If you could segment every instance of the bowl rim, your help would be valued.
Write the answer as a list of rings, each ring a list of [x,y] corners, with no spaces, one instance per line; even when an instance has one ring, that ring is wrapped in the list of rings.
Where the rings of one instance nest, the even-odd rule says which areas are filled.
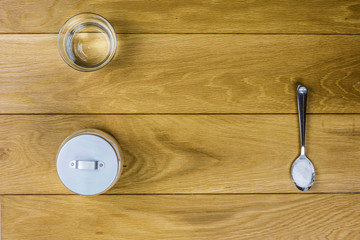
[[[115,30],[111,23],[104,17],[96,13],[90,12],[82,12],[77,14],[76,14],[66,20],[62,25],[58,33],[57,42],[58,50],[59,54],[65,63],[72,68],[79,71],[86,72],[90,72],[98,70],[106,66],[114,58],[117,51],[117,35]],[[114,48],[111,52],[113,54],[111,54],[101,62],[98,66],[92,67],[87,68],[77,64],[76,63],[72,61],[75,65],[71,65],[64,57],[61,52],[60,48],[62,48],[62,46],[60,46],[60,39],[63,33],[62,32],[67,23],[75,18],[79,16],[80,15],[90,15],[99,17],[103,21],[108,24],[109,30],[112,33],[110,37],[113,38],[114,45],[113,49]],[[114,35],[115,37],[112,36]]]

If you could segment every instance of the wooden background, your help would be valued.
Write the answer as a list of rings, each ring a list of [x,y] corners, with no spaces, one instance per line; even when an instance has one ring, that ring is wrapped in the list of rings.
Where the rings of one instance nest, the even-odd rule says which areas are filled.
[[[107,239],[360,239],[360,2],[356,0],[213,1],[127,0],[50,0],[24,1],[2,0],[0,4],[0,181],[1,207],[1,236],[3,240]],[[111,133],[119,142],[125,153],[124,171],[117,184],[104,195],[88,197],[74,195],[61,184],[56,171],[56,153],[62,141],[71,133],[84,128],[97,128]],[[115,59],[103,69],[90,73],[79,72],[67,66],[62,60],[57,49],[57,32],[68,18],[80,12],[95,12],[109,19],[118,34],[118,51]],[[314,164],[316,171],[315,185],[307,193],[299,192],[291,181],[290,166],[299,154],[299,139],[295,89],[299,83],[308,86],[307,154]]]

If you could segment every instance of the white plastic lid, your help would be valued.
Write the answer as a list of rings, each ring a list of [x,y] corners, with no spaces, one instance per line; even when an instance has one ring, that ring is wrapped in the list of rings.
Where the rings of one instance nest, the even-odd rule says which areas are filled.
[[[99,130],[90,129],[86,129],[75,133],[68,137],[62,144],[58,152],[57,159],[57,168],[58,174],[63,184],[70,190],[75,193],[82,195],[93,195],[102,193],[111,188],[116,182],[121,173],[123,160],[119,146],[115,139],[108,134]]]

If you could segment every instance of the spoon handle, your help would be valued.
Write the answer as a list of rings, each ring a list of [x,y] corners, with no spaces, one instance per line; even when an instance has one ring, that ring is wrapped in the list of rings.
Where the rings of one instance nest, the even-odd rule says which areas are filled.
[[[305,155],[305,131],[306,111],[307,93],[307,89],[305,86],[299,85],[297,89],[297,97],[298,109],[299,119],[300,133],[301,153],[303,155]]]

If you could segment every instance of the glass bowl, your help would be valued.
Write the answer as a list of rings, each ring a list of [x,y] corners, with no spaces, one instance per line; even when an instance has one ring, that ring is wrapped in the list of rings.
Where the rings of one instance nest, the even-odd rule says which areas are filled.
[[[116,32],[110,23],[103,17],[97,14],[91,13],[81,13],[72,17],[65,22],[59,32],[58,37],[58,49],[61,56],[68,65],[77,70],[88,72],[97,70],[107,65],[115,55],[117,47],[117,43]]]

